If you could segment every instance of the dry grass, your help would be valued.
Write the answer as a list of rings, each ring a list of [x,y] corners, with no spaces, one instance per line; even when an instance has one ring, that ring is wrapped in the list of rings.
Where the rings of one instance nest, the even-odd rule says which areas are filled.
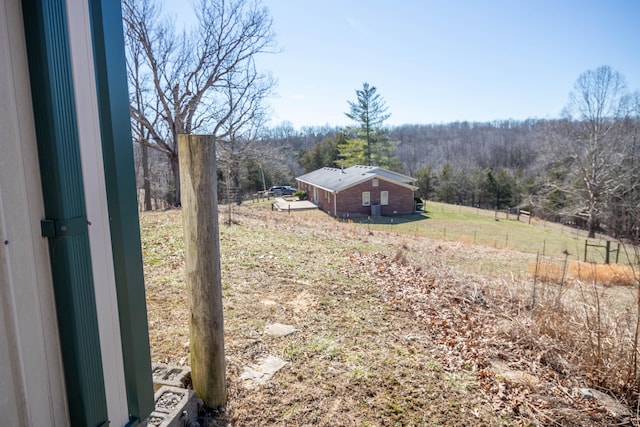
[[[531,278],[537,278],[538,280],[560,284],[570,281],[595,282],[607,286],[636,286],[638,282],[637,273],[632,266],[617,264],[598,264],[573,261],[563,262],[562,260],[546,258],[541,262],[532,261],[527,265],[527,270]]]
[[[234,208],[234,226],[221,226],[225,336],[229,398],[226,411],[217,418],[214,425],[243,426],[282,425],[290,426],[533,425],[603,425],[624,422],[631,426],[633,418],[618,419],[595,403],[582,398],[576,388],[596,385],[603,375],[621,366],[602,356],[602,367],[611,364],[611,370],[587,369],[580,362],[586,353],[579,353],[580,343],[600,341],[601,357],[605,351],[631,353],[628,344],[634,317],[633,304],[619,305],[635,288],[612,286],[599,288],[599,328],[617,327],[597,336],[590,335],[595,317],[592,310],[593,294],[577,286],[561,287],[548,283],[533,285],[525,269],[534,256],[492,247],[433,239],[396,230],[381,230],[362,225],[336,222],[318,212],[283,213],[270,211],[266,206],[249,204]],[[152,360],[171,364],[189,364],[188,334],[180,210],[141,214]],[[239,378],[242,368],[268,354],[286,359],[287,365],[265,386],[248,390]],[[278,322],[293,325],[298,331],[286,337],[275,337],[264,334],[266,324]],[[583,317],[560,315],[582,306]],[[536,292],[538,308],[530,311],[532,291]]]

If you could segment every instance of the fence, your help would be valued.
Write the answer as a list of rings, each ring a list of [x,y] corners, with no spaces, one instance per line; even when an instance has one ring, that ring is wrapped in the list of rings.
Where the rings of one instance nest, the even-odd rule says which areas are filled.
[[[502,217],[508,220],[511,219],[516,221],[520,221],[520,216],[524,217],[529,224],[531,224],[531,218],[532,216],[530,211],[522,210],[518,208],[513,209],[506,209],[500,210],[496,209],[494,213],[494,217],[497,221]]]
[[[610,261],[610,256],[612,252],[616,254],[615,263],[617,264],[619,260],[620,248],[620,244],[618,241],[616,249],[611,249],[611,241],[606,240],[605,245],[600,245],[592,243],[585,239],[584,258],[584,262],[587,262],[588,250],[589,247],[594,247],[605,248],[605,259],[604,263],[609,265]]]

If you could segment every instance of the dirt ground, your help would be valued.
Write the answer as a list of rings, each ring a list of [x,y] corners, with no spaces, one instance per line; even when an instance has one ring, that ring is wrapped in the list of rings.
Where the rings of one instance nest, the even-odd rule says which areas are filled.
[[[228,399],[225,411],[201,418],[203,424],[222,426],[415,426],[639,425],[637,415],[607,406],[579,392],[590,385],[589,379],[553,342],[530,333],[532,318],[523,302],[532,287],[523,273],[532,256],[498,249],[401,235],[393,232],[367,230],[366,226],[337,222],[318,212],[283,213],[247,204],[233,209],[233,226],[220,225]],[[181,212],[177,210],[141,214],[141,222],[152,358],[155,362],[189,365],[188,311],[182,248]],[[267,356],[276,356],[287,363],[266,385],[250,389],[240,377],[243,368]],[[485,276],[462,266],[486,262],[495,264],[508,257],[510,265],[521,258],[522,271],[511,271]],[[266,335],[265,328],[275,322],[293,326],[297,330],[288,336]]]

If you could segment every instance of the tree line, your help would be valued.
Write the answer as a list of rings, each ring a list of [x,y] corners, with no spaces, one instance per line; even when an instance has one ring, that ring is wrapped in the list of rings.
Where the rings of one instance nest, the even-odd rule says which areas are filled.
[[[194,3],[198,26],[189,30],[178,31],[173,21],[163,14],[160,4],[149,0],[123,0],[123,11],[130,88],[131,112],[139,185],[144,191],[143,209],[152,209],[151,199],[162,200],[167,205],[180,206],[177,136],[182,133],[206,133],[214,136],[217,146],[220,201],[241,203],[247,195],[278,185],[295,185],[295,176],[323,167],[347,167],[353,164],[371,164],[402,172],[417,178],[419,198],[491,209],[524,208],[544,218],[585,227],[592,236],[600,229],[618,237],[638,240],[640,233],[640,149],[639,144],[640,94],[629,89],[623,76],[606,65],[580,74],[558,119],[500,120],[488,123],[409,124],[387,128],[384,123],[391,113],[375,87],[365,82],[353,101],[346,100],[346,114],[355,124],[342,128],[326,126],[295,129],[288,121],[269,127],[268,100],[276,81],[256,67],[255,57],[278,51],[268,9],[251,0],[200,0]]]

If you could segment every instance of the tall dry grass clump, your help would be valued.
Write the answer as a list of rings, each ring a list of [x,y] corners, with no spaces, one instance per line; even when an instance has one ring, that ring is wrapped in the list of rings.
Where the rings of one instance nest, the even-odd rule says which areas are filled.
[[[538,261],[533,261],[526,267],[530,277],[542,282],[549,282],[559,284],[563,284],[575,280],[583,282],[594,282],[606,286],[614,285],[619,286],[628,286],[632,287],[637,285],[636,272],[632,266],[619,264],[596,264],[578,261],[571,261],[565,262],[549,259],[543,259],[539,257]]]
[[[549,262],[538,257],[536,263],[527,267],[534,280],[532,291],[528,297],[532,319],[530,332],[542,339],[552,341],[558,350],[574,369],[586,373],[592,387],[596,387],[626,398],[628,403],[634,405],[639,404],[640,376],[640,364],[638,358],[640,350],[640,278],[638,266],[612,265],[599,265],[577,262]]]

